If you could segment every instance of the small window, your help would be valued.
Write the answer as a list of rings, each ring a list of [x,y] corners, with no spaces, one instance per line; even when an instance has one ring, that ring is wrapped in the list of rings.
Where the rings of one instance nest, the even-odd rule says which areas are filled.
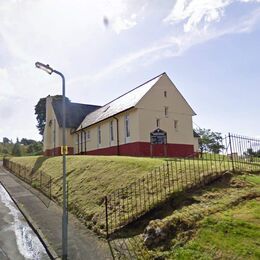
[[[113,121],[110,121],[110,140],[113,141],[114,141],[114,137],[113,126]]]
[[[164,91],[164,96],[166,99],[167,95],[167,91]]]
[[[178,128],[178,120],[174,120],[174,128],[177,132]]]
[[[164,107],[165,118],[166,117],[168,117],[168,107]]]
[[[157,118],[156,121],[156,127],[159,128],[160,126],[160,119]]]
[[[81,143],[83,143],[85,142],[85,132],[83,130],[81,133],[81,140],[82,138]]]
[[[101,142],[101,128],[102,127],[98,126],[98,143],[100,146]]]
[[[126,115],[125,118],[125,135],[126,137],[130,137],[130,133],[129,122],[129,115]]]
[[[88,141],[90,138],[90,130],[88,130],[86,134],[87,136]]]

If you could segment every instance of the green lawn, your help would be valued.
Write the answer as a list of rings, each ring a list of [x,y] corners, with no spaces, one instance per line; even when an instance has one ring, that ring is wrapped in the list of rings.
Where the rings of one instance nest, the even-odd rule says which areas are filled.
[[[168,241],[158,245],[151,251],[152,255],[160,255],[168,259],[260,259],[260,175],[233,176],[228,182],[220,182],[188,196],[195,199],[195,203],[182,207],[168,216],[159,220],[151,221],[149,225],[159,227],[167,233],[168,231]]]
[[[187,243],[184,247],[180,247],[175,250],[172,250],[167,257],[174,259],[260,259],[260,203],[259,198],[251,201],[248,201],[236,207],[208,217],[201,223],[201,227],[193,240]]]

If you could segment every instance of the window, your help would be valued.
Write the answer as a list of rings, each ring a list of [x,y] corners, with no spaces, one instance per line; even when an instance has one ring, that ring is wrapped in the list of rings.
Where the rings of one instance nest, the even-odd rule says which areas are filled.
[[[178,128],[178,120],[174,120],[174,128],[177,132]]]
[[[81,152],[83,152],[84,142],[84,133],[82,130],[81,135]]]
[[[168,117],[168,107],[164,107],[164,111],[165,117]]]
[[[166,99],[167,95],[167,91],[164,91],[164,96]]]
[[[113,128],[113,121],[110,121],[110,141],[114,141],[114,137]]]
[[[84,145],[84,149],[86,153],[87,149],[87,134],[84,130],[83,134],[84,132],[84,142],[85,140]]]
[[[102,127],[98,126],[98,143],[100,146],[101,142],[101,128]]]
[[[156,127],[159,128],[160,126],[160,119],[157,118],[156,121]]]
[[[76,144],[77,152],[79,155],[80,150],[79,152],[80,146],[79,147],[80,140],[80,135],[81,134],[77,133],[76,138]]]
[[[75,145],[78,146],[79,140],[78,134],[76,134],[74,140],[75,138]]]
[[[125,118],[125,135],[126,137],[130,137],[129,121],[129,115],[126,115]]]
[[[88,130],[86,134],[88,141],[90,138],[90,130]]]

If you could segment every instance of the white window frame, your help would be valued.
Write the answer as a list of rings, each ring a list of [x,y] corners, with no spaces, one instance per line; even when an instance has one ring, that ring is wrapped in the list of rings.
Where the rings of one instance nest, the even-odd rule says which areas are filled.
[[[98,141],[97,139],[98,146],[101,146],[102,140],[101,133],[102,135],[101,131],[101,127],[99,124],[97,132],[98,134]]]
[[[73,135],[75,136],[75,149],[74,154],[77,154],[78,152],[79,139],[78,134]]]
[[[110,131],[109,129],[110,133],[110,143],[113,143],[114,141],[114,130],[113,121],[112,119],[109,123],[109,127]]]
[[[90,134],[90,130],[87,130],[86,133],[86,140],[90,140],[91,136]]]
[[[126,143],[130,142],[131,138],[130,125],[129,114],[126,114],[125,117],[125,121],[124,119],[125,123],[125,141]]]

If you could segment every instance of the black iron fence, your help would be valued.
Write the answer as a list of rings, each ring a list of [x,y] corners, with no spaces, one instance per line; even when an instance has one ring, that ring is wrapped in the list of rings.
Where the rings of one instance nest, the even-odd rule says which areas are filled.
[[[106,233],[108,237],[117,230],[132,222],[174,195],[178,193],[190,190],[208,184],[221,176],[228,171],[260,171],[260,140],[230,134],[222,140],[224,149],[218,154],[205,153],[201,155],[199,154],[190,158],[180,159],[170,159],[166,161],[164,165],[155,169],[143,177],[125,187],[123,187],[106,196],[105,199]]]
[[[50,200],[51,199],[52,179],[49,175],[40,170],[36,172],[33,168],[27,167],[18,163],[12,161],[8,158],[4,157],[6,158],[3,158],[3,166],[19,178],[29,184],[33,187],[37,189],[47,196]]]
[[[187,191],[208,184],[221,176],[228,171],[260,171],[260,140],[258,139],[230,134],[222,140],[224,149],[218,154],[206,153],[200,155],[199,153],[189,158],[170,158],[161,166],[132,183],[113,192],[105,197],[103,205],[104,209],[103,213],[99,215],[98,222],[99,226],[103,227],[108,237],[117,230],[123,227],[137,219],[169,198],[176,195],[178,193]],[[3,162],[4,166],[18,177],[44,193],[47,197],[51,198],[52,182],[51,176],[39,170],[35,171],[33,168],[29,168],[14,162],[8,158],[4,158]],[[55,186],[58,185],[59,180],[56,180]],[[59,190],[62,190],[61,184]]]

